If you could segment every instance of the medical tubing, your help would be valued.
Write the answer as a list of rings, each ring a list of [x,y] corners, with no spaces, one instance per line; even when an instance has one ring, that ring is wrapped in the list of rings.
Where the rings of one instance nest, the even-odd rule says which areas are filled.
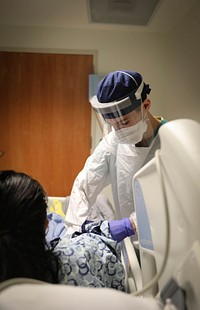
[[[165,249],[163,262],[159,272],[155,275],[155,277],[151,279],[151,281],[140,290],[137,291],[135,292],[131,294],[135,296],[139,296],[141,295],[145,292],[147,291],[157,283],[164,271],[167,261],[169,252],[170,236],[170,228],[169,211],[167,198],[165,185],[161,167],[162,163],[161,162],[159,150],[157,150],[155,154],[155,157],[157,169],[160,181],[162,193],[163,194],[164,206],[165,213],[166,219],[166,244]]]

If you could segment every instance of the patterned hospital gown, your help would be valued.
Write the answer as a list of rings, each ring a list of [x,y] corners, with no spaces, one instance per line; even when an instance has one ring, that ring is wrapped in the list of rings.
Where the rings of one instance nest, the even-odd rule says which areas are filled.
[[[125,282],[125,272],[121,260],[121,249],[119,244],[111,238],[111,237],[107,220],[102,222],[91,222],[84,225],[82,233],[76,233],[72,236],[66,235],[61,238],[54,250],[57,253],[59,253],[62,264],[60,275],[60,283],[69,285],[93,287],[108,287],[123,291],[125,290],[124,280]]]

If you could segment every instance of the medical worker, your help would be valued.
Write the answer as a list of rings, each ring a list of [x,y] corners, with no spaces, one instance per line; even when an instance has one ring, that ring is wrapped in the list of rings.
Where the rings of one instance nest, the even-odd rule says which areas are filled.
[[[135,173],[146,163],[153,157],[160,144],[158,134],[159,127],[166,122],[162,117],[155,117],[150,112],[151,102],[148,96],[151,90],[148,84],[145,83],[140,73],[128,70],[112,72],[105,76],[98,85],[97,91],[97,95],[91,98],[90,102],[96,114],[106,133],[101,141],[92,154],[87,160],[83,169],[77,176],[73,185],[68,209],[65,220],[66,225],[70,232],[78,230],[80,226],[87,218],[89,210],[94,203],[99,193],[109,184],[111,184],[114,204],[117,219],[128,217],[134,212],[134,204],[132,186],[132,180]]]

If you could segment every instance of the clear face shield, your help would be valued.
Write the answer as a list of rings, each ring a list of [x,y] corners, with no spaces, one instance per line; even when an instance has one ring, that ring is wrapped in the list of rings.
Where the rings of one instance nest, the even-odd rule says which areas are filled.
[[[142,141],[141,146],[148,146],[151,140],[147,141],[147,135],[153,137],[153,129],[151,126],[147,116],[147,112],[145,109],[141,99],[141,94],[138,92],[131,94],[127,97],[121,100],[108,103],[100,103],[95,95],[90,101],[94,110],[99,124],[102,131],[104,135],[107,135],[110,131],[114,131],[115,136],[118,143],[129,144],[137,144]]]

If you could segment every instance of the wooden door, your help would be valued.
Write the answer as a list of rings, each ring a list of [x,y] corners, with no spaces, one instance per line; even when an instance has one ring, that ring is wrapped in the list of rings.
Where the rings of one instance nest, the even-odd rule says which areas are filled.
[[[26,173],[37,179],[43,186],[49,196],[64,196],[69,195],[76,175],[82,168],[86,159],[90,153],[91,109],[88,99],[88,75],[92,73],[93,63],[93,55],[87,55],[50,54],[38,53],[6,52],[0,52],[0,152],[4,152],[0,159],[0,169],[12,169]]]

